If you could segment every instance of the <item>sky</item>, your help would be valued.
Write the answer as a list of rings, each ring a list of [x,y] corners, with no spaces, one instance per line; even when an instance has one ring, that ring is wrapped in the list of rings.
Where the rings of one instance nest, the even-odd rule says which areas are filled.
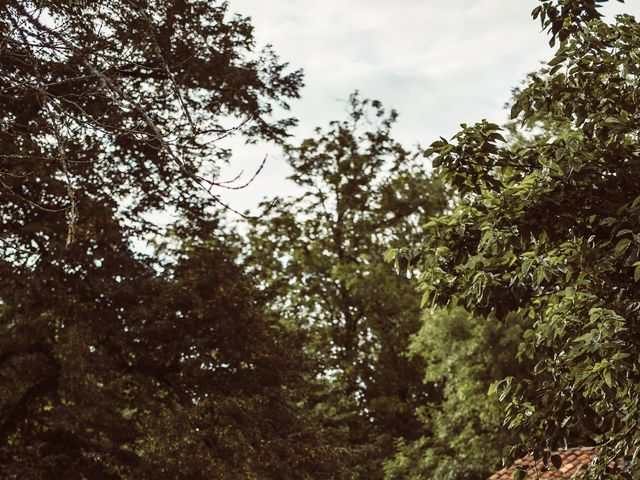
[[[306,81],[299,100],[292,102],[291,114],[299,119],[299,125],[292,131],[294,144],[311,135],[314,129],[345,117],[345,99],[357,88],[363,97],[379,99],[388,109],[395,108],[400,116],[394,131],[395,138],[408,147],[418,144],[427,145],[441,136],[451,137],[462,123],[472,124],[484,118],[498,124],[508,120],[505,105],[510,99],[512,89],[520,84],[528,73],[538,69],[542,62],[552,59],[553,50],[548,46],[548,38],[529,14],[538,2],[534,0],[277,0],[230,0],[230,10],[252,17],[258,47],[272,43],[275,52],[295,69],[303,68]],[[221,192],[221,198],[237,210],[257,213],[256,206],[262,198],[295,193],[295,188],[286,179],[290,171],[279,150],[264,142],[250,147],[232,142],[234,154],[231,165],[223,170],[223,177],[233,178],[242,170],[247,178],[267,155],[267,166],[248,188],[233,192]],[[609,18],[618,13],[626,12],[640,17],[640,1],[628,0],[627,5],[612,1],[603,10]]]

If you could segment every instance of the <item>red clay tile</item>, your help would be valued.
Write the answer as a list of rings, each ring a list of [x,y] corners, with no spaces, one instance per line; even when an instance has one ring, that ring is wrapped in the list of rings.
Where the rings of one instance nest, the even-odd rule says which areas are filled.
[[[527,468],[529,469],[527,478],[533,480],[569,480],[578,470],[584,471],[595,455],[595,449],[592,447],[577,447],[562,451],[556,452],[562,459],[562,465],[558,471],[549,463],[547,472],[541,459],[535,462],[530,454],[525,457],[514,462],[514,466],[508,468],[504,468],[491,476],[488,480],[512,480],[514,471],[516,466]]]

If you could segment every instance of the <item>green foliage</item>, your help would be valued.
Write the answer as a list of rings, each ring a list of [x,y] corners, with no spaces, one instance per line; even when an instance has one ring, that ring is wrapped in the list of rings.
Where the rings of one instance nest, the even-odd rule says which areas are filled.
[[[591,470],[596,478],[637,475],[640,446],[640,185],[640,90],[640,25],[629,15],[605,25],[597,8],[604,0],[543,0],[533,12],[558,48],[552,61],[515,94],[510,136],[488,121],[466,126],[450,140],[440,139],[426,151],[446,187],[390,136],[396,113],[387,113],[379,102],[350,97],[349,117],[286,151],[300,196],[276,201],[250,227],[248,248],[220,229],[209,207],[223,205],[215,191],[235,187],[217,178],[218,167],[229,155],[215,140],[238,130],[249,140],[284,141],[293,118],[273,118],[274,110],[298,95],[302,77],[268,49],[256,52],[249,19],[230,13],[226,3],[203,1],[9,1],[0,4],[0,477],[9,479],[72,478],[122,479],[173,478],[276,479],[483,478],[496,467],[504,444],[512,443],[511,456],[552,451],[568,443],[595,443],[600,457]],[[177,219],[168,232],[149,221],[160,211]],[[423,306],[451,307],[421,316],[414,289],[419,282]],[[393,258],[402,273],[420,271],[418,281],[394,275],[386,260]],[[153,258],[140,253],[139,240],[151,240],[157,248]],[[611,469],[611,459],[628,458]]]
[[[441,178],[456,191],[460,201],[451,212],[427,222],[419,249],[398,251],[396,259],[418,263],[425,304],[448,305],[458,303],[476,315],[504,319],[512,312],[532,320],[531,328],[524,332],[518,355],[535,363],[533,380],[517,376],[500,384],[500,395],[506,399],[506,425],[519,434],[522,446],[511,453],[561,447],[582,434],[599,447],[599,463],[592,468],[597,478],[608,478],[607,465],[612,458],[630,457],[621,469],[633,470],[640,447],[639,409],[640,299],[637,268],[640,263],[639,185],[640,159],[638,148],[638,52],[640,48],[640,26],[632,16],[619,16],[611,26],[587,11],[588,21],[569,15],[562,20],[568,30],[548,68],[534,75],[514,100],[512,115],[521,125],[544,130],[529,141],[512,145],[504,142],[496,125],[486,122],[464,127],[451,141],[439,140],[426,152],[440,168]],[[561,32],[551,25],[553,35]]]
[[[189,248],[175,266],[159,277],[137,262],[128,264],[126,280],[119,281],[96,272],[82,288],[69,276],[50,277],[55,271],[38,268],[29,275],[16,275],[3,283],[0,295],[3,300],[0,375],[2,379],[0,445],[1,478],[39,479],[44,478],[263,478],[268,479],[341,478],[339,459],[343,455],[330,445],[310,413],[297,406],[304,389],[301,378],[305,363],[295,337],[284,333],[263,305],[241,268],[233,263],[230,251],[216,241]],[[51,283],[59,287],[56,295],[46,294]],[[113,268],[112,259],[105,259],[104,270]]]
[[[347,452],[333,446],[337,434],[324,428],[304,403],[308,386],[303,376],[310,365],[297,335],[284,330],[237,258],[233,237],[220,231],[206,208],[215,204],[216,167],[227,155],[210,140],[229,132],[228,122],[241,123],[244,134],[281,141],[292,121],[270,119],[272,107],[298,95],[300,72],[289,73],[271,52],[255,53],[250,22],[246,18],[230,15],[224,3],[194,1],[186,2],[51,2],[8,1],[0,5],[0,151],[0,472],[2,479],[68,478],[73,479],[317,479],[352,478],[343,461]],[[178,221],[168,232],[148,220],[157,211],[177,215]],[[144,256],[139,240],[153,240],[164,249],[162,255]]]
[[[83,244],[91,236],[92,220],[98,216],[118,219],[120,228],[145,237],[153,228],[148,216],[162,210],[195,217],[207,205],[221,205],[216,192],[230,185],[217,179],[217,169],[230,153],[219,147],[216,139],[231,133],[235,127],[254,140],[259,137],[281,141],[294,119],[271,119],[275,105],[287,108],[287,101],[298,96],[302,73],[289,71],[270,50],[256,53],[249,19],[229,13],[227,3],[204,1],[154,1],[44,2],[39,6],[27,0],[10,0],[0,5],[0,66],[2,93],[0,97],[0,149],[3,155],[0,171],[0,201],[2,205],[0,254],[27,263],[29,255],[58,255],[65,244],[77,240]],[[54,217],[46,231],[30,224],[32,218]]]
[[[532,15],[535,20],[539,18],[542,28],[548,31],[551,35],[550,45],[554,46],[557,39],[561,42],[565,41],[570,35],[575,33],[580,29],[582,24],[593,20],[602,19],[602,14],[597,10],[601,5],[608,2],[608,0],[538,0],[542,3],[532,11]],[[624,0],[616,0],[620,3],[624,3]]]
[[[317,130],[316,136],[288,149],[288,160],[294,170],[291,179],[304,189],[298,197],[277,201],[253,226],[250,260],[272,303],[291,328],[307,331],[307,350],[317,359],[320,377],[325,383],[314,402],[334,422],[348,427],[350,447],[362,454],[357,471],[361,478],[380,478],[380,461],[392,451],[394,437],[414,438],[422,431],[414,413],[417,406],[437,394],[432,385],[422,385],[420,361],[404,357],[410,335],[418,330],[420,313],[414,291],[415,283],[395,275],[383,258],[387,245],[407,245],[418,239],[420,223],[445,206],[442,191],[410,153],[392,139],[390,131],[396,116],[395,112],[386,113],[379,102],[362,100],[355,93],[349,100],[349,116],[346,121],[332,122],[327,130]]]
[[[503,407],[495,395],[487,395],[494,381],[509,376],[527,377],[526,365],[514,361],[525,323],[511,317],[505,326],[493,318],[483,321],[472,317],[460,308],[450,312],[439,310],[425,313],[422,327],[412,340],[408,353],[422,357],[426,366],[425,381],[444,386],[443,400],[420,406],[419,410],[426,434],[414,442],[399,441],[396,455],[385,463],[385,478],[415,480],[427,478],[454,480],[487,478],[499,468],[504,448],[515,440],[514,434],[503,427]]]

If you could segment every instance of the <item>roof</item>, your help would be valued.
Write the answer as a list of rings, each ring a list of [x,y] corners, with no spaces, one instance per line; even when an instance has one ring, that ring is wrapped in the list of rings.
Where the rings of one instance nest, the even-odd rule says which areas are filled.
[[[510,467],[502,469],[491,476],[488,480],[513,480],[513,474],[517,467],[526,468],[530,468],[528,477],[529,479],[552,480],[559,480],[570,479],[577,473],[584,472],[588,463],[595,457],[595,449],[592,447],[577,447],[554,453],[562,458],[562,463],[558,470],[550,464],[546,467],[541,459],[535,462],[532,456],[528,455],[521,459],[515,461],[514,465]]]

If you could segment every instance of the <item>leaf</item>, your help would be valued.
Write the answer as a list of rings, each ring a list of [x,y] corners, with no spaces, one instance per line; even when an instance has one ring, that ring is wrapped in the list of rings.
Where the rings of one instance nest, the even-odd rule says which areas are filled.
[[[612,388],[613,384],[612,376],[611,371],[612,370],[608,369],[603,372],[603,377],[605,382],[609,388]]]
[[[549,72],[549,75],[552,76],[556,73],[561,69],[563,68],[563,67],[562,63],[559,63],[554,66],[553,66]]]
[[[496,141],[500,141],[504,143],[506,143],[506,139],[498,132],[493,132],[488,136],[489,140]]]
[[[428,290],[424,292],[421,299],[420,307],[421,309],[425,307],[425,306],[429,301],[431,294],[431,290]]]
[[[556,454],[552,455],[551,455],[550,459],[553,466],[557,469],[559,469],[562,465],[562,458],[560,455]]]
[[[631,243],[631,239],[625,238],[626,239],[621,239],[617,244],[614,250],[614,255],[617,257],[621,256],[625,251]]]
[[[517,117],[522,110],[522,106],[520,102],[516,102],[511,108],[510,113],[510,118],[513,119],[517,118]]]
[[[399,250],[396,248],[389,248],[384,254],[384,262],[389,263],[393,261],[398,253]]]
[[[555,57],[549,62],[548,63],[549,66],[554,66],[559,64],[565,61],[566,59],[567,58],[563,55],[559,55]]]
[[[515,480],[526,480],[527,476],[527,471],[523,469],[519,468],[513,472],[513,475],[512,475]]]
[[[567,147],[571,152],[575,152],[579,149],[580,145],[580,142],[574,137],[570,137],[567,141],[566,143]]]
[[[500,394],[498,399],[499,399],[500,402],[504,401],[508,394],[510,390],[510,386],[511,382],[509,381],[508,381],[506,386]]]
[[[439,148],[431,147],[424,150],[423,155],[424,157],[428,157],[439,151]]]
[[[501,381],[495,381],[490,384],[488,391],[488,395],[491,396],[496,395],[498,386],[500,382]]]
[[[125,408],[121,410],[120,411],[120,412],[123,418],[126,419],[131,419],[138,409],[136,408]]]

